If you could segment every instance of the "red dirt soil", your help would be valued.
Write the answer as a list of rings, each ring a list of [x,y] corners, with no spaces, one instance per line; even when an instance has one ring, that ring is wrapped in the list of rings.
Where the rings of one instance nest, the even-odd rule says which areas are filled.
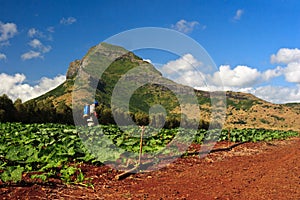
[[[212,153],[201,159],[197,156],[191,156],[184,158],[180,158],[166,167],[159,170],[141,174],[133,174],[123,180],[115,180],[114,176],[120,173],[105,166],[98,167],[87,165],[81,165],[82,169],[86,177],[91,178],[94,188],[75,185],[65,185],[56,180],[51,184],[28,184],[23,186],[17,185],[7,185],[1,184],[0,193],[0,199],[115,199],[182,199],[240,199],[247,199],[251,200],[266,199],[300,199],[300,138],[294,138],[283,141],[250,143],[246,143],[236,147],[230,151],[224,151]],[[218,143],[216,147],[226,147],[228,144],[225,142]],[[197,149],[197,144],[193,148]]]

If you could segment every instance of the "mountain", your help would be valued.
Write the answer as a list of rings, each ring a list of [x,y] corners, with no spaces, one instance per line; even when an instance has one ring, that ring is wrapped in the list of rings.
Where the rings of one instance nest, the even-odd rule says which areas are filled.
[[[174,117],[178,119],[180,112],[185,110],[186,119],[201,120],[208,123],[211,119],[211,98],[212,93],[196,90],[190,87],[179,84],[165,78],[162,75],[155,67],[124,48],[105,43],[100,44],[92,47],[82,59],[71,62],[66,75],[66,81],[56,88],[37,98],[30,100],[35,102],[50,101],[56,106],[63,104],[76,110],[80,113],[84,104],[92,102],[95,97],[100,103],[102,111],[106,109],[114,110],[117,106],[120,112],[126,112],[144,114],[148,114],[150,110],[156,108],[162,111],[162,108],[156,105],[161,105],[165,108],[166,115],[170,118]],[[247,128],[286,129],[300,130],[300,123],[296,123],[300,113],[300,104],[296,103],[292,104],[273,104],[246,93],[235,92],[227,91],[225,99],[227,103],[225,128]],[[200,109],[200,116],[193,116],[194,110]],[[221,100],[218,104],[222,104]]]

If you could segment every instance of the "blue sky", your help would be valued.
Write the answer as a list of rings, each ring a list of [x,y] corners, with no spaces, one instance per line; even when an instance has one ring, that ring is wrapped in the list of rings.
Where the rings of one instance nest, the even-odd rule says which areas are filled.
[[[143,27],[158,27],[174,29],[188,35],[204,47],[219,68],[225,89],[252,93],[263,99],[276,103],[295,102],[300,102],[300,1],[294,0],[254,0],[238,1],[234,0],[160,1],[155,0],[149,1],[50,1],[0,1],[0,94],[6,93],[13,99],[19,97],[25,100],[36,96],[56,86],[63,81],[70,62],[83,57],[89,48],[118,33],[131,29]],[[149,59],[154,63],[168,64],[172,63],[174,68],[184,58],[177,58],[146,52],[136,52],[145,59]],[[187,55],[185,59],[194,58]]]

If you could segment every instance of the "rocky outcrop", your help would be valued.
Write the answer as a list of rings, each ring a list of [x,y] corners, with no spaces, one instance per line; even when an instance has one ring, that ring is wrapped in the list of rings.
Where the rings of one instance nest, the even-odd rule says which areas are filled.
[[[73,79],[77,74],[81,65],[81,60],[76,60],[72,62],[71,62],[69,66],[68,70],[66,74],[66,78],[69,79]]]

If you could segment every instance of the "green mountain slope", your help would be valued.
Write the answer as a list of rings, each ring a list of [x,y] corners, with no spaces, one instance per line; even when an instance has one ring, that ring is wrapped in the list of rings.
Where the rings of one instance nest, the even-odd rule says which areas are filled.
[[[199,119],[205,122],[211,121],[211,93],[203,91],[198,91],[186,86],[178,84],[165,78],[149,63],[123,48],[105,43],[100,43],[99,45],[92,47],[82,59],[71,62],[66,75],[67,80],[62,84],[53,90],[31,101],[39,102],[47,100],[52,102],[56,106],[63,103],[67,106],[72,107],[80,112],[84,104],[92,102],[94,97],[100,102],[102,111],[106,109],[115,109],[115,104],[121,112],[139,113],[147,115],[152,108],[159,104],[163,106],[168,117],[178,117],[183,110],[192,111],[199,109],[200,116],[195,112],[185,112],[186,118],[191,119]],[[296,120],[299,116],[299,104],[278,105],[269,103],[249,94],[233,92],[227,92],[226,95],[227,106],[225,127],[234,128],[246,128],[250,127],[274,129],[287,129],[300,130],[300,125]],[[178,98],[179,93],[184,100],[183,104]],[[111,102],[113,94],[117,96]],[[196,97],[196,104],[193,95],[194,92]]]

